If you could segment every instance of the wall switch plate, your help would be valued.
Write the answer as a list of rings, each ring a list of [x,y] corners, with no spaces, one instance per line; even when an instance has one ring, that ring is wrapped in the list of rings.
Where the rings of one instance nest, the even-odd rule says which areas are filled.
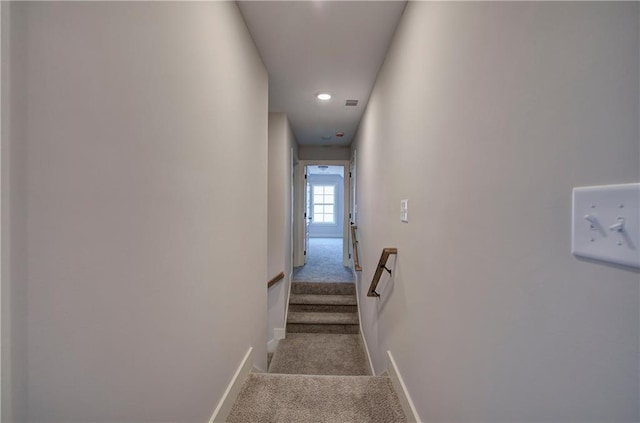
[[[640,183],[584,187],[573,188],[572,245],[572,253],[577,256],[640,268]]]
[[[408,200],[406,199],[402,200],[401,201],[401,222],[409,223],[408,222]]]

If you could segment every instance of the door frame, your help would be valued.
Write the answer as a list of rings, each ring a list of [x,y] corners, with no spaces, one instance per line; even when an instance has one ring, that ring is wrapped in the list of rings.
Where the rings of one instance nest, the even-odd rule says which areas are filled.
[[[352,224],[357,225],[357,200],[356,196],[357,190],[356,182],[357,174],[357,151],[353,150],[352,156],[350,160],[349,168],[350,184],[350,200],[349,205],[350,215],[349,217],[350,221],[350,225]]]
[[[342,166],[344,170],[343,189],[343,261],[343,266],[349,266],[349,232],[350,226],[349,215],[350,209],[349,205],[350,201],[350,160],[299,160],[297,171],[297,180],[295,185],[296,197],[295,195],[294,231],[297,235],[295,240],[294,251],[294,267],[303,266],[305,262],[304,247],[304,218],[306,185],[306,181],[304,177],[306,166],[323,165],[338,166]]]

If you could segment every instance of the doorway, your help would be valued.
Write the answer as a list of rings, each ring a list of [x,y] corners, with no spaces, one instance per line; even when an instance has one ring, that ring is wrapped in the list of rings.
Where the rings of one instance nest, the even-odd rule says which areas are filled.
[[[347,236],[349,204],[349,192],[348,163],[314,163],[310,162],[301,165],[303,173],[302,182],[299,187],[302,199],[302,207],[298,211],[302,237],[298,239],[302,252],[299,256],[293,274],[293,281],[322,282],[353,282],[353,274],[348,266],[348,240]]]

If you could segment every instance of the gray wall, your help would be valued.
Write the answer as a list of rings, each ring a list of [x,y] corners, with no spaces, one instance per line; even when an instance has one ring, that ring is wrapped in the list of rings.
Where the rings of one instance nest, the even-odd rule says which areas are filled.
[[[296,160],[297,146],[294,136],[285,113],[269,113],[269,141],[268,164],[269,174],[268,183],[269,187],[268,194],[268,280],[281,272],[285,272],[285,279],[272,287],[268,290],[268,319],[267,340],[274,339],[274,328],[285,328],[284,318],[288,297],[290,277],[293,269],[292,264],[292,171],[291,167],[292,159]]]
[[[3,359],[3,375],[15,370],[11,392],[3,391],[4,397],[13,396],[13,405],[3,401],[3,421],[17,420],[63,422],[164,421],[207,422],[247,349],[254,346],[257,367],[266,367],[265,278],[267,274],[267,74],[235,3],[13,3],[11,52],[2,51],[2,65],[10,58],[11,78],[2,80],[12,91],[8,100],[11,126],[8,139],[3,127],[3,209],[2,234],[9,234],[8,272],[3,265],[3,314],[4,327],[7,291],[13,334],[3,334],[3,345],[20,354]]]
[[[310,237],[342,238],[344,224],[343,220],[344,212],[344,179],[338,175],[308,174],[308,180],[313,185],[335,185],[335,206],[336,220],[335,224],[317,223],[313,219],[309,227],[309,233]],[[313,195],[313,188],[310,194]]]
[[[378,373],[385,368],[384,351],[392,351],[423,422],[485,422],[590,422],[639,421],[639,272],[575,258],[570,252],[572,186],[636,182],[640,180],[639,87],[639,3],[487,3],[409,2],[376,83],[357,137],[358,224],[363,271],[359,280],[364,330]],[[399,248],[392,283],[383,280],[381,300],[364,296],[383,246]],[[409,199],[409,224],[399,222],[400,199]]]

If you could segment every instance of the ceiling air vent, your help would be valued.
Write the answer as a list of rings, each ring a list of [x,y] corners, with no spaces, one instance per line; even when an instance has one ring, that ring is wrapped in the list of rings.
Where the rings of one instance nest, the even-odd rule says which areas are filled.
[[[358,100],[346,100],[346,104],[344,104],[348,107],[354,107],[358,105]]]

